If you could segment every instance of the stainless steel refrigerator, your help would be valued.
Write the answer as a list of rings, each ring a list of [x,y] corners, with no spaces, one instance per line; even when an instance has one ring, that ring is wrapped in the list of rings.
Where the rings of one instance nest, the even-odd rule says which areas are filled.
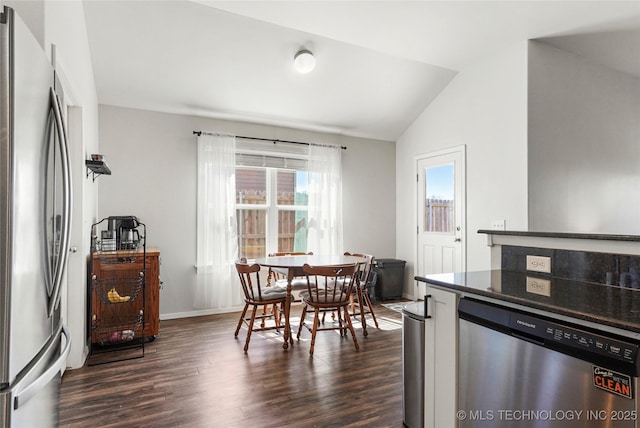
[[[59,299],[68,252],[70,226],[71,188],[66,137],[60,98],[56,95],[54,70],[36,39],[12,9],[5,6],[0,15],[0,427],[40,427],[58,426],[58,393],[61,369],[65,367],[70,345],[69,336],[60,319]]]

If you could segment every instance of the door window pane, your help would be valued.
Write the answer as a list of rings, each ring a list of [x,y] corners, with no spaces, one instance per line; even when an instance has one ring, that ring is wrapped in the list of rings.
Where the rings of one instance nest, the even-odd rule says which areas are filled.
[[[425,187],[424,228],[425,232],[443,232],[452,233],[454,230],[454,207],[455,203],[454,196],[454,164],[447,164],[438,166],[426,168],[424,172],[425,176]]]
[[[259,209],[236,209],[238,233],[238,241],[239,257],[244,257],[248,259],[260,258],[266,256],[266,211]]]
[[[236,203],[241,204],[257,204],[266,205],[267,189],[266,169],[258,169],[236,168]]]

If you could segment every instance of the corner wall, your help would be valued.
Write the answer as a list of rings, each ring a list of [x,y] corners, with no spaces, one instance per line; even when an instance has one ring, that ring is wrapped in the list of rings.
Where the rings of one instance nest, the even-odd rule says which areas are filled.
[[[592,62],[580,56],[540,42],[530,41],[529,46],[529,219],[529,231],[573,232],[640,235],[640,178],[638,163],[640,156],[640,78]]]
[[[417,274],[424,275],[430,272],[416,272],[416,157],[450,147],[466,145],[467,154],[466,213],[467,229],[463,235],[466,244],[467,258],[466,262],[467,270],[490,269],[490,251],[484,235],[478,235],[476,230],[490,228],[491,220],[506,219],[506,228],[512,230],[526,230],[527,224],[527,44],[523,41],[489,57],[459,73],[434,101],[398,140],[396,153],[397,235],[396,256],[407,261],[404,290],[405,297],[416,297],[413,277]]]

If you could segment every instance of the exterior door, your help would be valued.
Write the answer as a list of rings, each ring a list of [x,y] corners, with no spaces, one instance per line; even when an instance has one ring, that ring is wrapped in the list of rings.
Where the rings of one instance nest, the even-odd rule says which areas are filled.
[[[421,276],[438,273],[464,271],[466,258],[465,225],[465,146],[461,146],[437,152],[418,158],[416,163],[417,175],[417,259],[416,274]],[[425,295],[423,290],[417,289],[418,297]]]

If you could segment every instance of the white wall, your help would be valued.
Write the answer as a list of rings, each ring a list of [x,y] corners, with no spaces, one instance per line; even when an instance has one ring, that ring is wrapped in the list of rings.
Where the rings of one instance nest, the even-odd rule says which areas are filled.
[[[640,79],[589,61],[583,57],[533,40],[529,47],[529,202],[530,217],[529,230],[640,235],[640,178],[638,163],[640,156]]]
[[[492,220],[503,219],[510,230],[527,230],[527,44],[522,42],[483,60],[459,73],[437,98],[408,129],[397,142],[396,158],[397,236],[396,257],[406,260],[404,295],[413,297],[413,277],[417,274],[424,275],[430,272],[415,272],[416,242],[416,156],[455,146],[466,145],[467,155],[467,200],[467,229],[466,234],[467,270],[490,269],[490,251],[486,244],[486,236],[477,234],[478,229],[489,229]]]
[[[89,252],[89,244],[90,226],[96,217],[97,209],[97,185],[86,179],[84,161],[89,153],[97,151],[98,141],[98,106],[88,41],[85,29],[83,2],[6,1],[0,3],[14,8],[17,14],[21,16],[40,42],[46,55],[51,59],[51,45],[56,44],[56,70],[62,79],[67,105],[76,106],[74,117],[77,121],[69,126],[71,145],[74,152],[70,154],[74,187],[72,228],[70,245],[78,248],[78,252],[70,254],[67,272],[68,287],[62,294],[63,319],[69,328],[72,344],[67,364],[71,367],[83,366],[87,350],[86,343],[86,256]]]
[[[346,250],[371,253],[378,257],[393,257],[395,245],[395,150],[394,143],[361,139],[282,128],[115,107],[102,105],[100,109],[100,148],[112,171],[112,176],[100,176],[99,218],[115,215],[137,215],[147,226],[148,246],[159,247],[161,254],[161,278],[163,285],[160,296],[161,319],[201,314],[193,309],[193,290],[195,282],[196,230],[196,138],[191,131],[200,130],[277,139],[347,145],[347,150],[343,152],[344,244]]]
[[[44,4],[44,0],[22,1],[24,0],[4,0],[0,2],[0,6],[7,6],[13,8],[30,30],[42,47],[45,48],[45,29]]]

